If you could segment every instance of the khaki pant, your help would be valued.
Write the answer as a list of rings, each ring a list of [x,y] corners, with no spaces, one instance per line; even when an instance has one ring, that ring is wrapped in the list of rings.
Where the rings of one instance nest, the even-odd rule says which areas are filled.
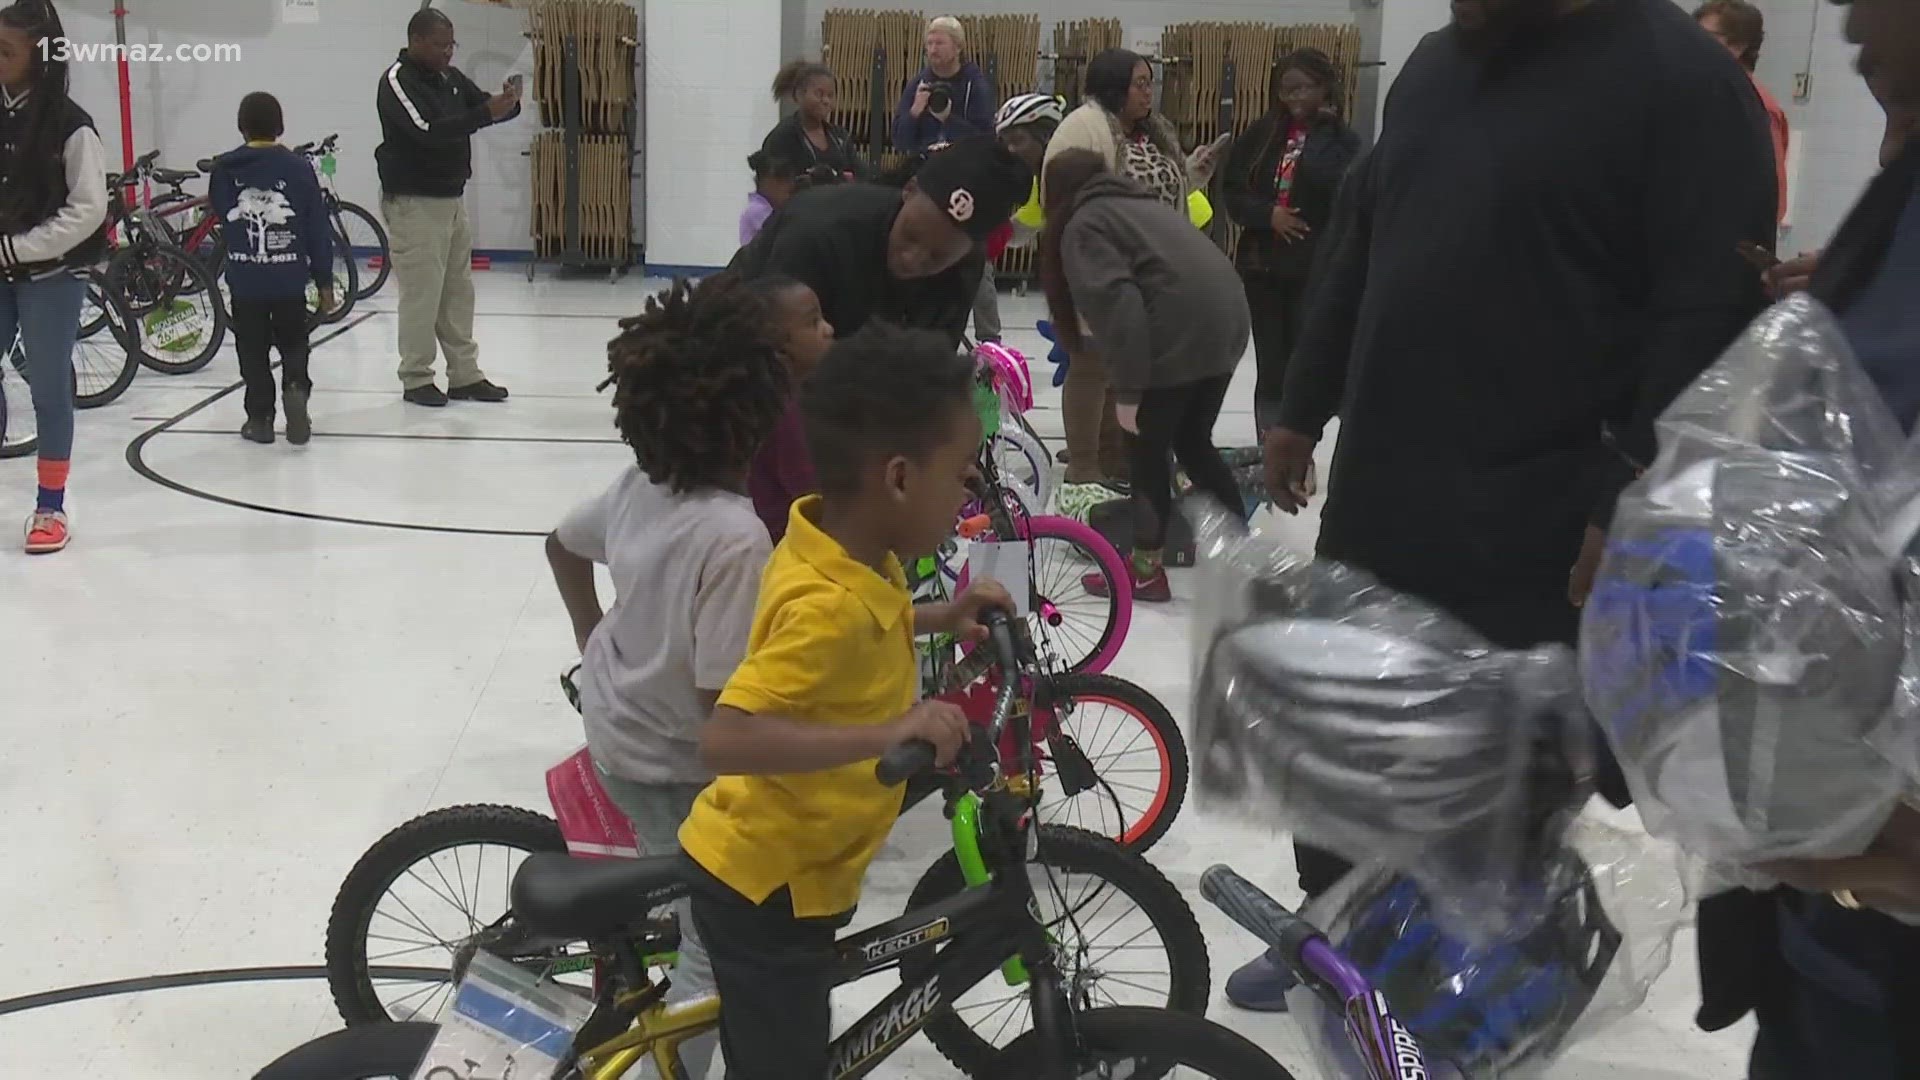
[[[433,383],[436,348],[445,353],[449,388],[469,386],[486,379],[477,362],[478,348],[472,336],[475,296],[471,271],[472,237],[463,199],[410,196],[383,196],[381,209],[390,235],[394,272],[399,288],[398,317],[399,379],[407,390]]]
[[[1070,456],[1065,482],[1072,484],[1096,483],[1105,480],[1127,480],[1131,472],[1125,433],[1119,426],[1105,362],[1096,349],[1090,347],[1071,356],[1062,395],[1063,420]]]

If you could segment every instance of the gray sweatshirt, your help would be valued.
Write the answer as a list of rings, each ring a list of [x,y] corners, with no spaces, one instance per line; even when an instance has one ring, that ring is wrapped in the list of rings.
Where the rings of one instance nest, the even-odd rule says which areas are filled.
[[[1090,180],[1082,190],[1062,240],[1062,263],[1075,305],[1108,369],[1117,402],[1136,405],[1145,390],[1183,385],[1233,373],[1250,340],[1250,315],[1242,284],[1227,256],[1179,210],[1173,210],[1125,178],[1106,174]]]

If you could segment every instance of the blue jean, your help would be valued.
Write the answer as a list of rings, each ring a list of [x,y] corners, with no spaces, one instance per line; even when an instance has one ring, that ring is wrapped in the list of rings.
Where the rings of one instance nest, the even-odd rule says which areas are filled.
[[[39,458],[55,461],[70,461],[74,434],[74,409],[72,356],[85,289],[83,278],[64,273],[42,280],[0,283],[0,347],[10,347],[18,335],[24,346],[27,364],[26,372],[37,421]]]

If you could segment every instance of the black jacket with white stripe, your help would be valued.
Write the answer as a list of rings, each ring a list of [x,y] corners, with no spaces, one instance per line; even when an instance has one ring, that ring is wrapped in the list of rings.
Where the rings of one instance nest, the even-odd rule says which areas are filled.
[[[375,153],[383,194],[448,198],[460,197],[472,172],[471,135],[495,122],[487,109],[488,94],[455,67],[435,74],[422,67],[404,50],[381,78],[376,100],[384,139]],[[504,120],[519,115],[517,107]]]
[[[62,150],[58,158],[34,160],[26,147],[38,104],[33,94],[13,99],[0,92],[0,279],[11,281],[35,279],[89,265],[105,257],[108,197],[104,151],[88,112],[64,96],[47,100],[45,122],[52,125]]]

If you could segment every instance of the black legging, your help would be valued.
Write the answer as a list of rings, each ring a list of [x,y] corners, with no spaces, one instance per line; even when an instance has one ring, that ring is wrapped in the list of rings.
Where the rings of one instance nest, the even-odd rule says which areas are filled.
[[[1279,424],[1279,410],[1288,364],[1298,338],[1304,314],[1305,282],[1264,273],[1243,271],[1243,283],[1252,316],[1253,341],[1257,368],[1255,399],[1256,437]]]
[[[1213,432],[1232,378],[1228,375],[1178,386],[1148,389],[1144,394],[1137,413],[1137,434],[1129,438],[1135,518],[1134,549],[1154,552],[1164,548],[1167,526],[1173,510],[1173,478],[1169,455],[1177,459],[1198,491],[1214,498],[1233,514],[1243,513],[1243,499],[1233,474],[1213,442]]]

